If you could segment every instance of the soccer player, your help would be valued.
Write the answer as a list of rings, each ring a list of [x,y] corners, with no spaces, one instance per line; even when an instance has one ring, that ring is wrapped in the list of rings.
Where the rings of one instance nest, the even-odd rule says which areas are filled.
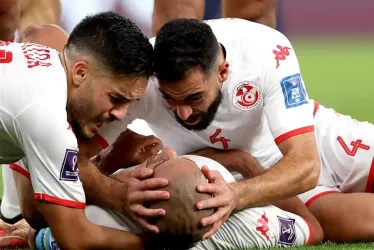
[[[341,115],[309,99],[299,69],[294,49],[284,36],[266,27],[241,20],[217,20],[205,22],[183,19],[169,22],[160,30],[155,42],[155,69],[158,82],[149,84],[142,100],[133,104],[124,123],[113,124],[99,132],[110,144],[132,119],[139,118],[146,120],[154,132],[166,145],[172,146],[180,156],[207,147],[226,150],[239,149],[250,153],[266,168],[270,168],[268,173],[257,177],[231,184],[235,196],[236,211],[242,208],[265,203],[291,193],[302,193],[316,184],[318,178],[318,186],[300,197],[319,220],[324,230],[326,240],[353,242],[374,240],[371,221],[373,182],[374,125],[366,122],[359,122],[348,116]],[[119,154],[114,152],[115,146],[102,153],[108,165],[101,168],[114,171],[116,157],[110,158]],[[200,187],[204,190],[216,189],[216,197],[203,207],[214,207],[225,202],[218,202],[218,196],[223,198],[214,184]],[[245,172],[228,165],[229,170]],[[322,163],[321,173],[318,167],[320,159]],[[317,154],[315,136],[319,148]],[[317,132],[313,134],[314,126]],[[121,144],[117,142],[119,150]]]
[[[313,116],[314,102],[309,100],[302,78],[294,49],[286,37],[277,31],[263,25],[239,19],[221,19],[204,22],[196,19],[179,19],[168,22],[161,28],[154,43],[154,66],[158,82],[150,82],[142,99],[130,106],[130,111],[125,120],[102,128],[99,133],[108,144],[112,143],[131,120],[136,118],[145,119],[164,145],[174,147],[179,156],[207,147],[222,149],[237,149],[249,152],[265,167],[271,169],[265,174],[235,183],[219,186],[212,184],[199,186],[201,191],[210,193],[216,197],[197,203],[199,209],[219,208],[214,215],[202,220],[203,225],[214,225],[205,237],[211,236],[232,212],[255,206],[267,204],[299,194],[314,188],[317,184],[320,168],[320,162],[314,130],[314,121]],[[117,164],[108,164],[104,169],[110,172]]]
[[[277,0],[222,0],[222,17],[227,18],[239,18],[263,24],[276,29],[276,12]],[[157,33],[157,32],[164,24],[173,19],[180,18],[187,18],[204,19],[205,0],[154,0],[154,5],[152,29],[154,37]]]
[[[140,98],[152,73],[152,46],[136,25],[127,19],[111,12],[107,12],[85,18],[75,29],[70,36],[66,46],[60,53],[52,49],[37,44],[1,42],[0,78],[0,163],[11,163],[21,159],[27,162],[27,168],[15,168],[14,177],[23,215],[31,226],[37,229],[49,224],[59,245],[64,249],[142,249],[141,239],[136,235],[93,225],[87,219],[84,212],[85,204],[85,196],[81,182],[78,176],[78,151],[77,138],[91,138],[105,122],[124,119],[129,102]]]
[[[188,155],[176,157],[174,152],[169,148],[165,148],[159,157],[168,158],[162,163],[153,163],[154,156],[146,162],[147,168],[154,168],[154,177],[165,178],[169,179],[169,185],[162,189],[170,191],[170,200],[157,202],[150,202],[147,207],[162,207],[168,212],[164,218],[157,218],[151,222],[160,227],[160,234],[147,234],[147,246],[151,249],[202,249],[206,250],[219,249],[241,249],[300,246],[321,243],[323,233],[318,223],[305,206],[295,197],[281,202],[277,202],[279,207],[284,207],[286,211],[271,205],[249,209],[234,213],[229,218],[215,234],[204,241],[200,241],[201,237],[210,227],[200,227],[199,220],[213,213],[213,209],[207,210],[196,210],[195,205],[197,201],[208,198],[206,194],[197,192],[196,185],[208,183],[201,171],[207,172],[207,165],[212,172],[208,175],[208,180],[235,182],[234,177],[219,163],[208,158],[194,155]],[[95,206],[87,206],[86,211],[87,217],[92,223],[135,233],[140,233],[144,231],[139,224],[130,219],[128,215]],[[50,249],[54,241],[49,229],[39,230],[35,238],[37,246],[44,246],[37,249]],[[261,170],[261,166],[246,152],[248,163]],[[227,156],[227,152],[221,152],[222,156]],[[215,175],[219,171],[223,178]],[[288,208],[294,213],[286,212]],[[42,239],[51,239],[46,241],[41,242]],[[112,178],[119,174],[120,170]]]

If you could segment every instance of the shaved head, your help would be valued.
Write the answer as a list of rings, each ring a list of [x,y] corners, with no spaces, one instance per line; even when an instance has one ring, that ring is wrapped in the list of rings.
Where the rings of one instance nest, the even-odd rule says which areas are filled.
[[[201,200],[210,198],[210,195],[197,192],[197,185],[208,183],[196,163],[186,158],[177,158],[166,161],[154,168],[154,177],[159,178],[165,178],[169,180],[169,185],[161,190],[165,190],[169,192],[170,196],[169,200],[156,202],[148,204],[150,208],[163,208],[166,212],[166,217],[152,219],[149,221],[159,227],[160,231],[154,238],[159,248],[172,249],[186,249],[190,247],[201,239],[205,232],[209,231],[209,227],[202,227],[200,223],[200,219],[210,216],[214,211],[213,209],[205,210],[196,210],[196,203]],[[151,249],[154,249],[154,244]]]

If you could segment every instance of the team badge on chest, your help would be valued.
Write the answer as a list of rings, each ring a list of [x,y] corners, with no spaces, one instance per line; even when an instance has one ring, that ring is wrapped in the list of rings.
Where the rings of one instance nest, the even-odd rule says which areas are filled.
[[[233,102],[235,106],[239,109],[244,111],[248,111],[253,109],[257,107],[261,102],[262,100],[262,96],[260,87],[254,83],[245,81],[238,84],[235,88],[233,92]]]

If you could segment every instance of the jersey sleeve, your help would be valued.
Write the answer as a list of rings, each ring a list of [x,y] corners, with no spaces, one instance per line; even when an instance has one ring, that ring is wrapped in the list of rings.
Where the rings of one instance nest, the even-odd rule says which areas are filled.
[[[85,207],[85,196],[82,184],[79,178],[78,159],[78,149],[76,137],[67,121],[67,115],[64,107],[57,108],[49,102],[38,102],[29,107],[20,115],[15,119],[18,123],[20,143],[25,154],[25,159],[20,164],[23,169],[28,172],[33,188],[35,199],[57,204],[59,205],[81,209]]]
[[[287,38],[276,30],[269,39],[267,45],[264,49],[264,61],[263,70],[264,80],[263,84],[264,110],[267,117],[270,129],[277,144],[293,136],[304,133],[314,131],[313,106],[310,102],[300,70],[298,61],[294,49]]]

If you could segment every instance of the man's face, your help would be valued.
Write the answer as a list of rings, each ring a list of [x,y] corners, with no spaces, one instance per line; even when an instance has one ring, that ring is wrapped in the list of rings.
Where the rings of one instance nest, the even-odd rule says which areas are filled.
[[[204,130],[209,126],[214,119],[222,99],[222,94],[220,88],[220,83],[217,72],[212,72],[209,76],[205,76],[201,70],[197,69],[192,69],[183,80],[176,82],[167,82],[159,81],[159,89],[168,104],[170,109],[172,109],[178,122],[184,127],[188,129],[197,131]]]
[[[69,98],[67,110],[68,110],[70,121],[75,133],[86,138],[90,138],[97,132],[104,122],[110,122],[124,119],[130,102],[140,99],[147,85],[148,79],[144,77],[135,78],[131,77],[113,77],[102,75],[98,73],[91,74],[88,72],[83,76],[85,78],[79,86]]]

